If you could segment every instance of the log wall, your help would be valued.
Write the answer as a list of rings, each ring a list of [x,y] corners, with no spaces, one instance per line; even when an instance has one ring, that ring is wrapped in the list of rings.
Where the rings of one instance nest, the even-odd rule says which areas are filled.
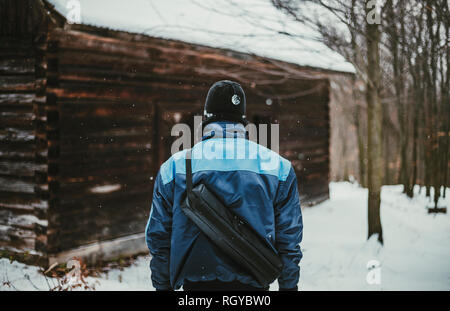
[[[0,52],[1,57],[0,66],[0,245],[3,250],[26,252],[32,255],[43,255],[46,251],[46,238],[48,201],[47,164],[47,155],[45,125],[46,121],[45,102],[45,96],[42,92],[42,51],[35,49],[31,40],[19,40],[3,37]]]
[[[287,101],[283,101],[280,105],[279,121],[280,125],[280,153],[290,160],[296,172],[298,178],[301,201],[302,206],[312,206],[329,198],[329,191],[328,187],[329,181],[330,144],[329,109],[329,104],[328,83],[323,83],[320,92],[295,99]]]
[[[47,19],[39,1],[23,1],[1,0],[0,5],[0,251],[7,255],[14,254],[26,261],[41,264],[45,261],[47,250],[47,239],[49,200],[47,133],[48,115],[46,92],[46,45],[47,29],[52,22]]]

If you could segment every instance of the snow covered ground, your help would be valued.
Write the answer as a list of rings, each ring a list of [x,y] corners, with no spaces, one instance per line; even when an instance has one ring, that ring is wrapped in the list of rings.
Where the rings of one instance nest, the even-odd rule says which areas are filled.
[[[431,204],[424,195],[425,191],[410,201],[402,192],[402,186],[383,186],[382,194],[381,216],[384,240],[384,246],[380,247],[376,239],[366,240],[367,230],[367,190],[348,183],[331,183],[331,199],[313,208],[304,211],[304,257],[301,263],[301,276],[300,287],[305,290],[450,290],[450,218],[448,214],[431,215],[427,213],[426,206]],[[367,265],[370,260],[377,260],[380,264],[381,283],[369,285],[366,280],[368,272]],[[446,201],[440,200],[440,206],[449,206],[450,201],[447,196]],[[417,194],[419,187],[415,188]]]
[[[302,244],[304,255],[301,264],[301,276],[299,286],[301,290],[450,290],[450,216],[446,214],[433,215],[427,213],[426,206],[431,205],[424,196],[424,191],[419,195],[416,187],[416,197],[411,200],[401,193],[402,186],[384,186],[382,192],[382,201],[381,216],[385,243],[383,247],[379,246],[375,239],[366,240],[367,228],[367,190],[348,182],[330,183],[330,200],[314,207],[303,209],[304,225],[304,240]],[[142,256],[135,261],[132,266],[103,273],[98,277],[90,277],[85,280],[97,290],[154,290],[150,283],[149,256]],[[38,268],[0,258],[0,290],[47,290],[57,284],[54,279],[43,277]],[[369,272],[367,265],[375,260],[377,267]],[[450,207],[450,201],[448,197],[438,205]],[[368,272],[371,277],[375,284],[368,284],[367,279]],[[278,285],[272,284],[271,289],[276,290]]]

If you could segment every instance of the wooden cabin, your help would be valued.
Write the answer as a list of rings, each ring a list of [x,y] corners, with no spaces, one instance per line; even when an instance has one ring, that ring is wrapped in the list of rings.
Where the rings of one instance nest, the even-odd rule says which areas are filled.
[[[161,164],[170,156],[171,126],[178,122],[192,122],[193,115],[200,115],[209,86],[217,80],[228,79],[239,81],[246,92],[248,105],[248,119],[256,124],[271,122],[280,124],[280,153],[292,161],[298,176],[302,207],[311,205],[329,198],[329,83],[326,71],[242,53],[91,26],[70,24],[45,0],[0,0],[0,253],[26,262],[46,266],[55,262],[64,263],[74,255],[93,262],[148,252],[144,240],[144,230],[150,211],[153,181]]]

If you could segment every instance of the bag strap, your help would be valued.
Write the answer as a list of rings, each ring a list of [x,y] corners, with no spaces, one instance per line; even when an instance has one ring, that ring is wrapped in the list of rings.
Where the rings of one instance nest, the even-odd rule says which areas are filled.
[[[191,193],[192,189],[192,170],[191,153],[191,149],[189,149],[186,154],[186,186],[187,194]]]

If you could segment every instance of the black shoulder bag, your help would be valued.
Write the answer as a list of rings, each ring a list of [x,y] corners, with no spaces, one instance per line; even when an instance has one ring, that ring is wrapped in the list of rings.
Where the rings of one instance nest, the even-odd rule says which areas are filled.
[[[276,279],[280,274],[283,267],[283,263],[277,254],[265,239],[258,234],[248,223],[225,206],[220,201],[205,185],[201,183],[193,187],[192,178],[191,149],[186,153],[186,188],[187,194],[185,203],[181,207],[186,216],[216,245],[226,254],[231,258],[241,267],[255,277],[255,278],[261,286],[266,287]]]

